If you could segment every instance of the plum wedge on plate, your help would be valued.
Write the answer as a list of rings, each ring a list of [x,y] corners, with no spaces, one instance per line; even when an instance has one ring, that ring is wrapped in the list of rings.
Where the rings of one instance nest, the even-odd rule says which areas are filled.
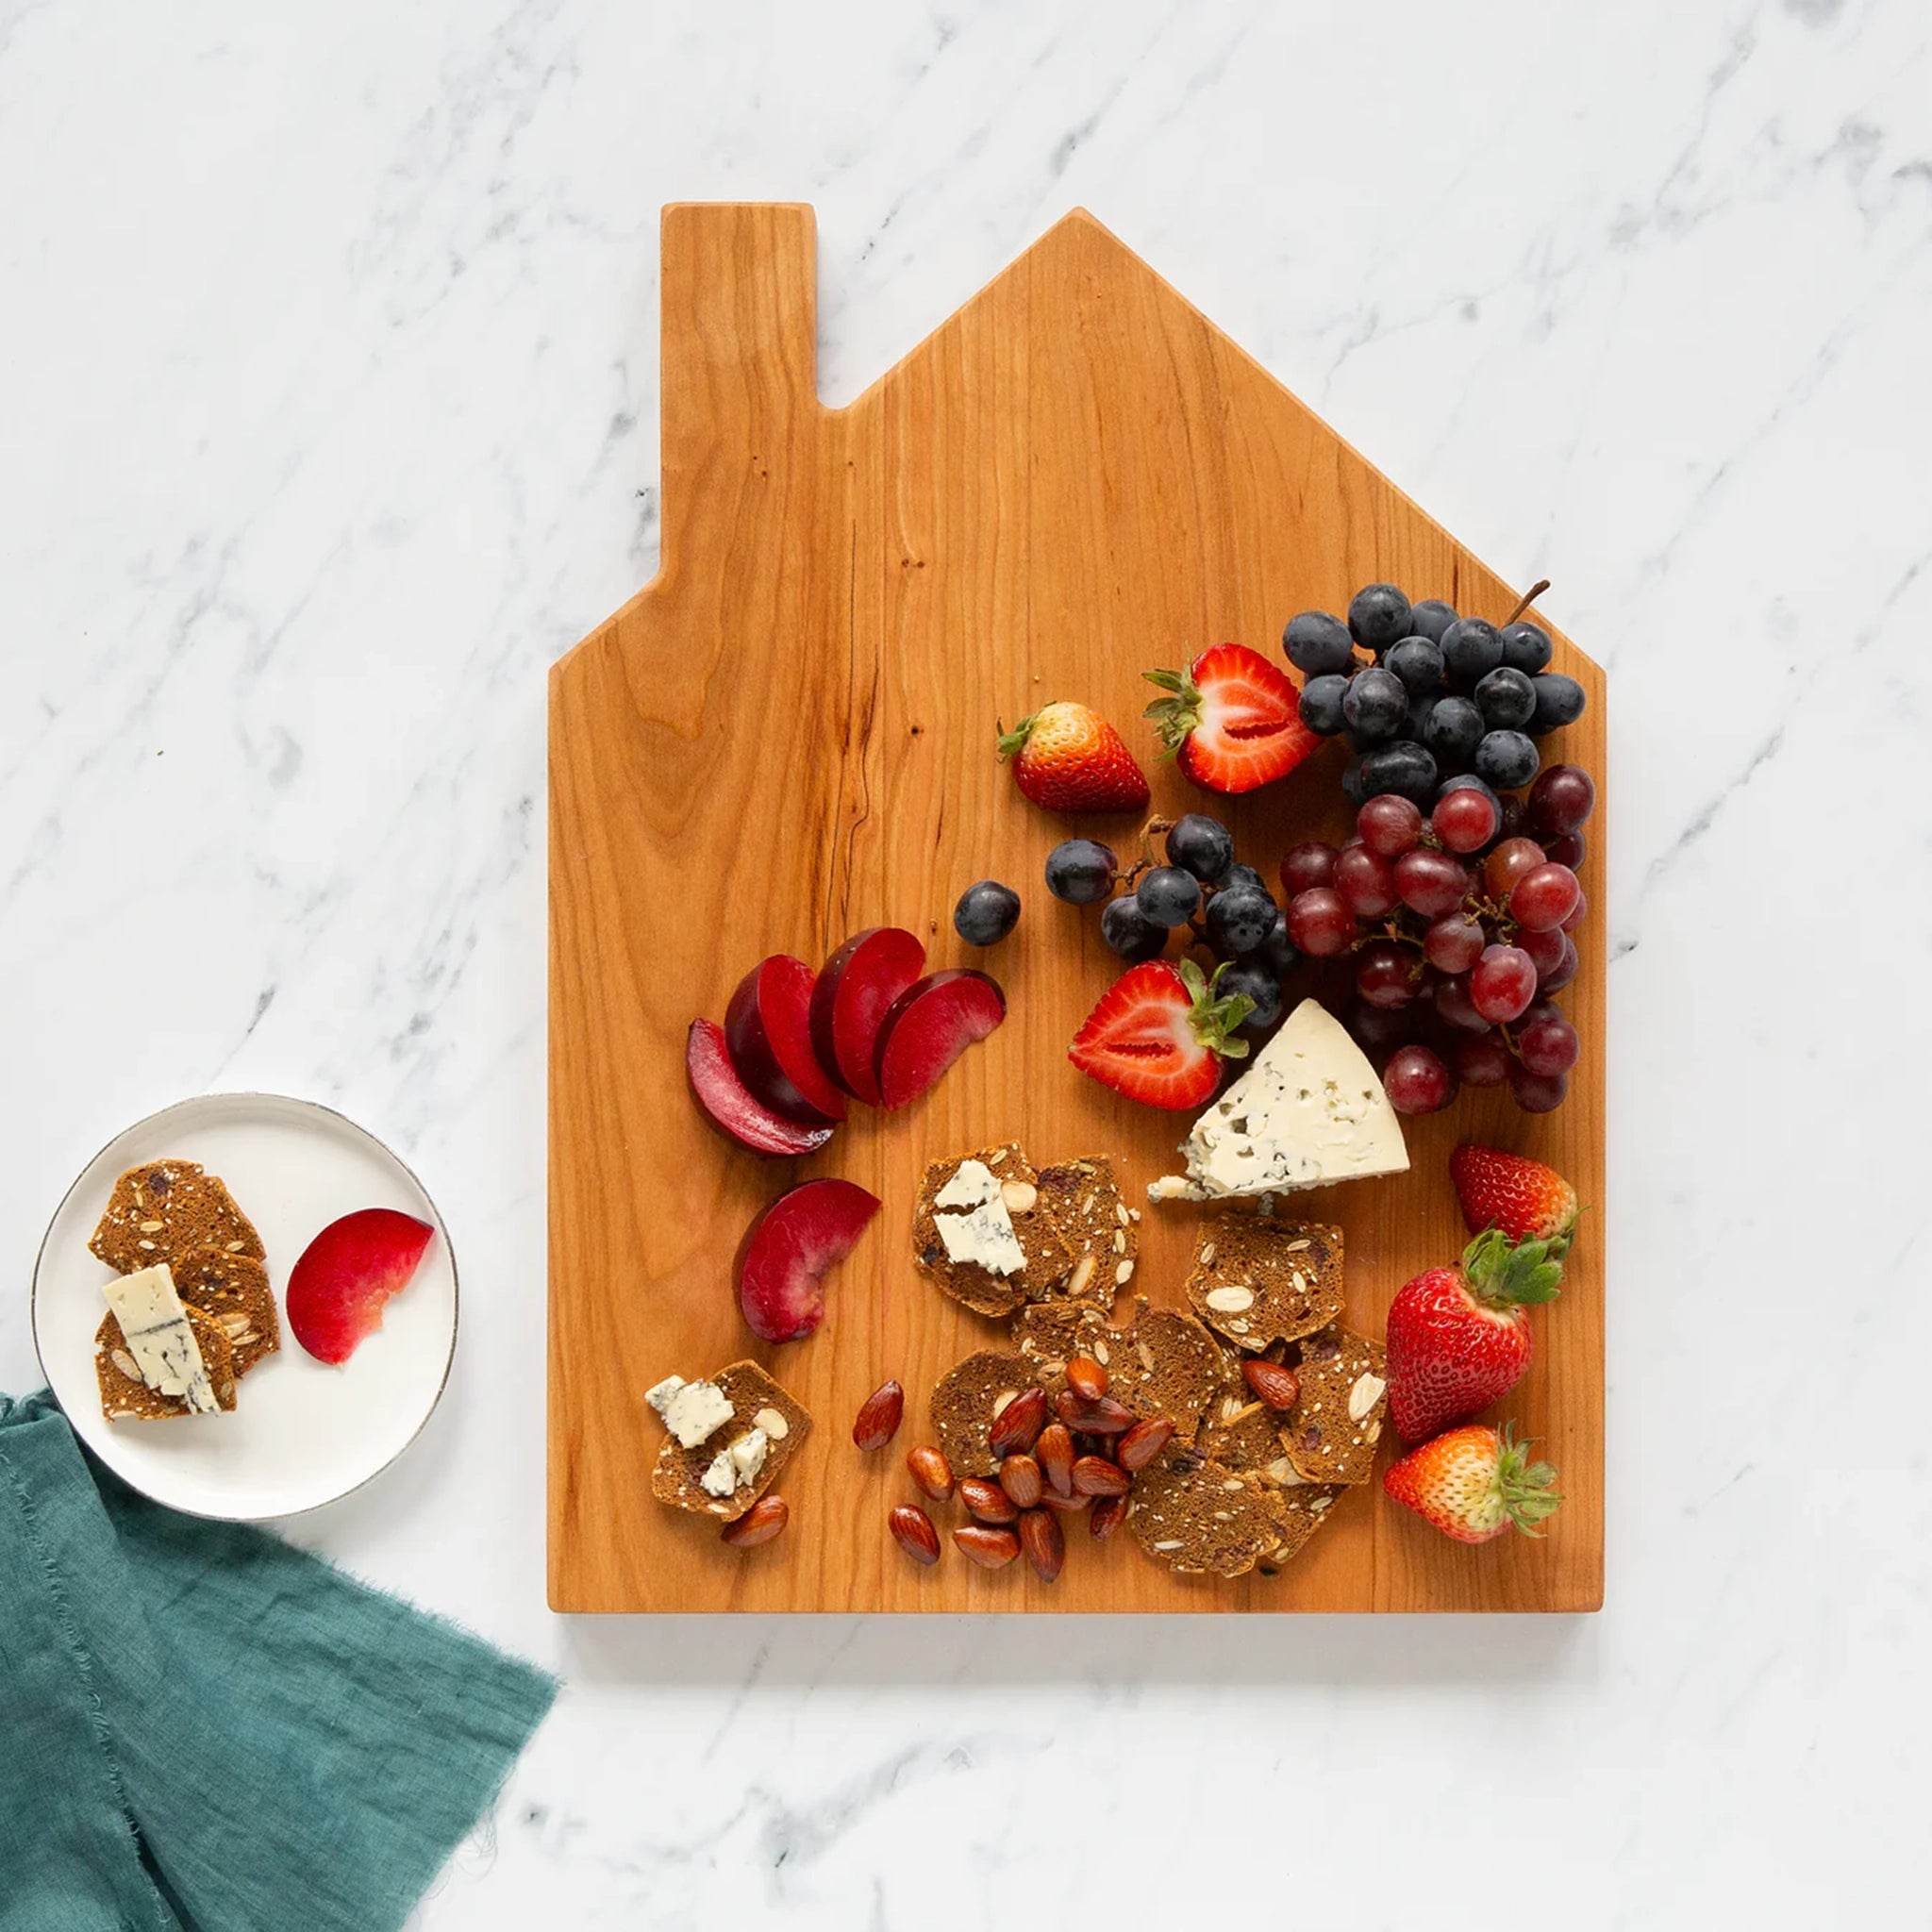
[[[384,1305],[411,1280],[435,1231],[429,1224],[394,1209],[373,1208],[350,1213],[329,1224],[308,1243],[291,1272],[285,1301],[289,1325],[300,1346],[315,1359],[337,1366],[346,1363],[359,1343],[381,1325]]]
[[[763,959],[741,979],[727,1007],[724,1030],[732,1061],[748,1091],[774,1111],[812,1125],[844,1120],[845,1099],[823,1067],[813,1047],[810,1016],[816,976],[801,959],[779,954]]]
[[[845,1091],[874,1106],[881,1101],[874,1061],[877,1039],[890,1009],[924,971],[925,949],[914,935],[899,927],[872,927],[848,938],[826,960],[812,993],[809,1015],[812,1042],[823,1069]]]
[[[848,1181],[826,1178],[803,1182],[777,1198],[752,1223],[739,1247],[733,1269],[738,1297],[746,1323],[761,1340],[776,1342],[802,1339],[815,1332],[824,1316],[824,1276],[848,1255],[881,1205],[876,1196]]]
[[[816,1152],[831,1139],[833,1124],[810,1124],[785,1116],[765,1106],[747,1089],[730,1057],[724,1032],[716,1023],[701,1018],[692,1022],[688,1031],[686,1067],[691,1092],[709,1124],[733,1142],[763,1158],[797,1158]]]

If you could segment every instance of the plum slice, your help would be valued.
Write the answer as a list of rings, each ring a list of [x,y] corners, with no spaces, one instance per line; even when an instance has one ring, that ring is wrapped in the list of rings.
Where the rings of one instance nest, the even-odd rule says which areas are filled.
[[[733,1275],[741,1311],[752,1331],[764,1341],[776,1342],[807,1338],[818,1328],[824,1315],[824,1276],[850,1252],[881,1205],[876,1196],[853,1183],[838,1179],[815,1179],[796,1185],[767,1207],[751,1224],[738,1248]]]
[[[690,1089],[702,1113],[714,1128],[740,1146],[764,1158],[794,1158],[814,1153],[829,1141],[834,1131],[832,1124],[813,1125],[786,1117],[762,1105],[744,1086],[730,1057],[724,1030],[714,1022],[701,1018],[691,1023],[687,1041],[687,1073]]]
[[[874,927],[849,937],[829,958],[819,974],[809,1008],[811,1038],[821,1066],[845,1092],[876,1106],[880,1097],[874,1063],[877,1036],[886,1015],[899,996],[919,978],[924,968],[925,948],[912,933],[894,927]]]
[[[820,1064],[812,1045],[809,1014],[816,976],[801,959],[782,955],[767,958],[748,973],[734,991],[726,1011],[724,1030],[730,1056],[747,1090],[772,1110],[813,1125],[845,1119],[845,1100]]]
[[[1006,1001],[998,983],[974,969],[944,969],[915,982],[895,1002],[879,1031],[875,1065],[882,1103],[888,1108],[901,1108],[928,1091],[969,1046],[986,1039],[1001,1024],[1006,1013]]]
[[[331,1365],[343,1365],[365,1337],[381,1326],[384,1304],[410,1281],[435,1231],[431,1224],[391,1208],[368,1208],[344,1215],[327,1225],[307,1246],[291,1272],[286,1296],[287,1319],[297,1341],[312,1357]]]

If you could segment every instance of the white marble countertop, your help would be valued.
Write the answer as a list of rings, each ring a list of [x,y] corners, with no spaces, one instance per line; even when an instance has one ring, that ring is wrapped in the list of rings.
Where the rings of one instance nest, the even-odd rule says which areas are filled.
[[[579,0],[280,8],[0,1],[0,976],[10,1019],[0,1119],[0,1234],[21,1291],[0,1302],[0,1388],[35,1381],[24,1289],[40,1229],[74,1172],[113,1130],[160,1103],[214,1086],[269,1086],[334,1103],[392,1140],[421,1170],[458,1234],[470,1306],[457,1378],[425,1438],[384,1480],[293,1532],[359,1572],[559,1668],[570,1686],[499,1804],[417,1915],[423,1927],[925,1927],[1046,1921],[1190,1925],[1255,1908],[1301,1926],[1901,1924],[1924,1910],[1932,1493],[1911,1383],[1928,1338],[1923,1184],[1932,632],[1932,25],[1909,0],[1519,5],[647,8]],[[1580,1621],[561,1622],[542,1597],[544,667],[655,568],[657,213],[688,197],[810,199],[819,209],[824,390],[848,399],[1072,204],[1087,205],[1507,575],[1557,579],[1546,608],[1614,674],[1608,1607]]]

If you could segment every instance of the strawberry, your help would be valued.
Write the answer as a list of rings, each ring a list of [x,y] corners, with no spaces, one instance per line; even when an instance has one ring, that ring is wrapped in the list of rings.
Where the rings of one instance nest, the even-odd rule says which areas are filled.
[[[1473,1233],[1493,1225],[1514,1241],[1540,1241],[1548,1244],[1550,1258],[1561,1262],[1570,1248],[1579,1210],[1574,1188],[1552,1168],[1533,1159],[1494,1149],[1467,1144],[1458,1147],[1451,1157],[1450,1173],[1466,1223]]]
[[[1249,1043],[1232,1036],[1254,1006],[1243,994],[1216,998],[1215,988],[1225,967],[1218,967],[1211,983],[1193,960],[1184,958],[1176,964],[1152,959],[1133,966],[1109,988],[1082,1025],[1068,1054],[1073,1064],[1103,1084],[1141,1104],[1171,1109],[1193,1108],[1207,1102],[1217,1087],[1223,1059],[1245,1057]]]
[[[1539,1525],[1563,1500],[1551,1487],[1557,1474],[1548,1463],[1528,1461],[1530,1441],[1516,1442],[1510,1424],[1500,1429],[1470,1424],[1440,1435],[1391,1465],[1383,1476],[1385,1492],[1459,1542],[1483,1543],[1506,1533],[1512,1525],[1527,1536],[1541,1536]]]
[[[1416,1443],[1476,1413],[1514,1387],[1528,1366],[1533,1347],[1526,1305],[1549,1301],[1558,1292],[1562,1271],[1541,1241],[1516,1244],[1492,1228],[1473,1240],[1458,1264],[1426,1271],[1405,1285],[1392,1303],[1386,1326],[1391,1413],[1403,1441]]]
[[[1023,719],[1011,733],[999,726],[998,757],[1011,761],[1022,795],[1045,809],[1067,813],[1129,811],[1143,808],[1151,797],[1147,780],[1114,727],[1086,706],[1075,702],[1058,701]]]
[[[1274,664],[1245,646],[1225,642],[1196,656],[1186,674],[1165,670],[1142,673],[1145,678],[1172,695],[1156,700],[1145,708],[1165,748],[1163,756],[1177,758],[1182,772],[1196,785],[1224,793],[1243,793],[1286,775],[1323,742],[1302,721],[1296,687]]]

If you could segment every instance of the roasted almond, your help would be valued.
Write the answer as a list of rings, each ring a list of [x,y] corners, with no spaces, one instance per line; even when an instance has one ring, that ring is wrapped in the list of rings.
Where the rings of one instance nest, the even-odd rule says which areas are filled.
[[[1097,1456],[1080,1457],[1074,1464],[1073,1477],[1075,1492],[1094,1496],[1116,1496],[1125,1494],[1131,1486],[1131,1476],[1112,1461]]]
[[[1035,1572],[1043,1582],[1052,1583],[1058,1577],[1065,1560],[1065,1537],[1058,1517],[1042,1508],[1029,1509],[1021,1517],[1018,1531],[1021,1547]]]
[[[870,1452],[884,1447],[896,1432],[904,1415],[904,1390],[897,1380],[889,1380],[868,1397],[860,1408],[853,1425],[853,1440],[860,1450]]]
[[[893,1507],[889,1516],[889,1528],[894,1540],[906,1554],[924,1567],[938,1563],[941,1554],[937,1529],[926,1512],[917,1506],[903,1505]]]
[[[773,1541],[784,1532],[789,1521],[789,1506],[782,1497],[773,1494],[761,1498],[744,1514],[723,1528],[721,1541],[733,1548],[752,1548]]]
[[[1129,1429],[1135,1422],[1134,1414],[1118,1401],[1106,1395],[1092,1401],[1083,1400],[1070,1388],[1060,1393],[1058,1404],[1058,1416],[1074,1431],[1102,1435],[1121,1434]]]
[[[1160,1453],[1174,1433],[1174,1424],[1168,1418],[1157,1417],[1140,1421],[1120,1439],[1115,1451],[1115,1459],[1121,1468],[1131,1474],[1144,1468]]]
[[[1114,1533],[1125,1520],[1129,1507],[1129,1498],[1125,1494],[1095,1498],[1090,1517],[1090,1534],[1094,1541],[1105,1541]]]
[[[1292,1407],[1299,1399],[1299,1380],[1293,1369],[1262,1358],[1251,1358],[1243,1362],[1242,1373],[1249,1389],[1269,1407],[1282,1411]]]
[[[1000,1467],[999,1483],[1008,1497],[1021,1510],[1031,1510],[1039,1504],[1043,1487],[1042,1474],[1040,1464],[1031,1455],[1017,1455],[1007,1458]]]
[[[983,1523],[1008,1524],[1017,1520],[1018,1507],[998,1483],[979,1478],[962,1478],[957,1487],[959,1499],[970,1514]]]
[[[989,1448],[995,1460],[1004,1460],[1008,1456],[1031,1452],[1047,1417],[1047,1400],[1044,1391],[1036,1386],[1023,1391],[1002,1408],[991,1423],[989,1433]]]
[[[997,1569],[1012,1561],[1020,1551],[1019,1538],[1012,1529],[974,1523],[963,1525],[954,1531],[953,1540],[961,1552],[977,1564],[990,1569]]]
[[[1089,1506],[1093,1498],[1084,1493],[1062,1494],[1049,1487],[1043,1490],[1041,1500],[1041,1507],[1059,1514],[1075,1513]]]
[[[1069,1388],[1083,1401],[1095,1402],[1107,1394],[1110,1383],[1107,1370],[1091,1356],[1081,1355],[1073,1357],[1066,1363],[1065,1379]]]
[[[941,1502],[949,1499],[955,1491],[955,1477],[949,1462],[941,1451],[932,1445],[919,1445],[908,1453],[907,1467],[914,1482],[927,1497]]]
[[[1056,1422],[1043,1428],[1035,1445],[1034,1454],[1052,1489],[1064,1496],[1072,1493],[1072,1472],[1076,1454],[1071,1434],[1063,1424]]]

